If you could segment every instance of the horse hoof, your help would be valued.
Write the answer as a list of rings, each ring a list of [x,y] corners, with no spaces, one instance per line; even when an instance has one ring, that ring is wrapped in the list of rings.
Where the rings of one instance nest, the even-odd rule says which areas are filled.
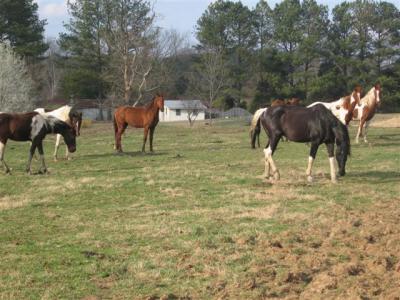
[[[276,171],[274,174],[274,179],[276,180],[280,180],[280,176],[279,171]]]
[[[332,179],[331,180],[332,185],[333,184],[337,184],[338,182],[336,178]]]
[[[311,183],[313,182],[313,177],[311,176],[307,176],[307,180],[310,184]]]

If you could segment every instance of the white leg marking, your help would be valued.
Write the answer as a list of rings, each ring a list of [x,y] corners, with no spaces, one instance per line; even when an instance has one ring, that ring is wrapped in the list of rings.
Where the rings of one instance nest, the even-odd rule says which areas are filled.
[[[331,178],[332,183],[337,183],[336,175],[335,164],[335,158],[333,157],[329,157],[330,168]]]
[[[7,165],[4,160],[4,155],[5,147],[5,143],[4,145],[1,141],[0,144],[0,161],[2,162],[3,168],[4,168],[6,173],[8,173],[10,171]]]
[[[266,149],[264,149],[264,152],[267,159],[269,163],[271,169],[274,176],[275,180],[279,180],[280,179],[280,175],[278,170],[273,160],[272,155],[272,151],[270,147],[270,146]]]
[[[308,162],[308,166],[306,172],[308,182],[312,182],[313,180],[313,178],[311,174],[312,174],[312,167],[314,159],[313,157],[309,156]]]
[[[54,160],[57,161],[57,154],[61,139],[62,135],[61,137],[61,134],[57,134],[56,137],[56,141],[54,154],[53,157],[54,155]]]
[[[265,178],[269,179],[270,175],[270,166],[268,158],[265,150],[264,149],[265,158],[264,156],[265,170],[264,174]]]
[[[357,145],[359,142],[359,137],[361,133],[361,124],[360,122],[358,129],[355,142],[356,142]]]
[[[365,123],[364,130],[364,142],[366,143],[368,142],[367,137],[367,131],[370,121],[368,121]]]

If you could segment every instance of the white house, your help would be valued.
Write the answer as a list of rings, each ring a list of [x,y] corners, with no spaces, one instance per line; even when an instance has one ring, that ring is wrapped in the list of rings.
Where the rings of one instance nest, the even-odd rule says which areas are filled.
[[[159,111],[159,120],[167,122],[170,121],[188,121],[189,115],[193,121],[193,119],[200,120],[205,120],[205,114],[206,106],[204,106],[200,100],[164,100],[164,112]]]

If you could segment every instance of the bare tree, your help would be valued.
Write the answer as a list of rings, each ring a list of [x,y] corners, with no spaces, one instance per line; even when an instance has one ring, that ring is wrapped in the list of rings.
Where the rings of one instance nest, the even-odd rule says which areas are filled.
[[[52,99],[56,96],[58,89],[61,76],[59,68],[57,66],[57,60],[58,54],[60,50],[55,39],[48,39],[47,43],[48,43],[49,47],[46,53],[46,58],[44,62],[45,81],[48,89],[48,97]]]
[[[182,101],[183,105],[184,108],[187,113],[187,117],[189,122],[190,127],[192,127],[194,124],[200,112],[205,108],[201,101],[197,100],[189,100],[185,101]]]
[[[33,106],[32,100],[33,82],[28,73],[27,68],[23,60],[18,57],[8,45],[4,43],[0,43],[0,111],[5,112],[20,112],[32,110]]]
[[[204,51],[201,55],[201,59],[200,64],[196,66],[194,72],[192,72],[191,81],[191,87],[194,93],[199,96],[203,99],[207,101],[208,108],[212,109],[214,101],[220,94],[222,90],[226,85],[227,79],[226,65],[223,57],[222,50],[217,49],[208,48],[210,49],[202,50]]]
[[[144,90],[152,90],[158,87],[147,87],[147,79],[154,66],[153,61],[155,45],[160,31],[154,25],[155,14],[147,1],[139,0],[118,0],[114,1],[103,1],[110,16],[107,29],[104,33],[111,55],[112,60],[111,64],[111,75],[116,86],[115,87],[123,97],[126,104],[130,103],[136,91],[136,100],[135,105],[142,96]]]

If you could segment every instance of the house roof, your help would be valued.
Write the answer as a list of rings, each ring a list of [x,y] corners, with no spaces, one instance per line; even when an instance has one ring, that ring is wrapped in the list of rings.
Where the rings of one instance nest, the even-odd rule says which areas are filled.
[[[206,105],[205,107],[200,100],[165,100],[164,102],[164,106],[168,107],[170,109],[200,109],[204,110],[206,109]]]

